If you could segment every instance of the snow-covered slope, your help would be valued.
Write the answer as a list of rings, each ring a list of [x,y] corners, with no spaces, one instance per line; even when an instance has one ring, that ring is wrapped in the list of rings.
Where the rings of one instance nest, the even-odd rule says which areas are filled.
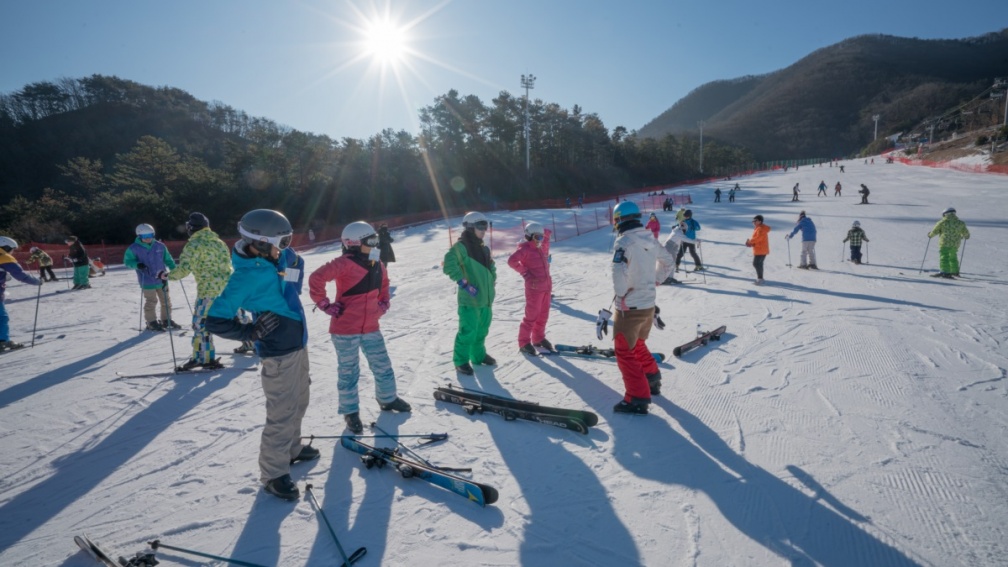
[[[382,323],[402,394],[415,408],[410,415],[380,413],[366,364],[362,376],[362,418],[394,433],[448,432],[448,441],[414,449],[435,464],[472,467],[471,478],[498,487],[501,500],[485,509],[418,479],[405,479],[389,468],[368,470],[334,439],[315,440],[323,458],[293,469],[300,488],[311,482],[345,550],[368,547],[359,565],[1004,565],[1008,536],[1008,394],[1008,285],[1008,180],[1004,177],[851,161],[846,168],[808,168],[741,179],[737,203],[711,203],[713,186],[693,190],[707,275],[691,274],[686,285],[658,289],[666,330],[652,332],[651,349],[667,353],[702,328],[727,324],[725,339],[662,365],[665,385],[649,416],[613,415],[611,408],[623,393],[619,372],[612,362],[553,357],[533,360],[517,354],[516,333],[524,302],[520,278],[498,257],[498,293],[488,347],[500,364],[460,380],[451,369],[451,350],[457,323],[454,285],[439,270],[449,240],[444,222],[397,232],[393,308]],[[92,565],[71,539],[83,531],[122,555],[140,551],[151,540],[264,565],[335,565],[339,553],[309,501],[283,502],[259,490],[256,459],[265,410],[254,358],[223,356],[230,369],[214,375],[130,379],[117,374],[171,369],[172,346],[166,334],[137,333],[140,295],[132,272],[114,268],[89,291],[56,294],[65,282],[43,286],[35,347],[0,357],[0,565]],[[613,296],[607,270],[611,233],[602,229],[554,244],[552,265],[556,294],[547,335],[556,343],[594,344],[594,318]],[[458,406],[435,402],[432,389],[447,382],[598,413],[602,421],[587,436],[493,415],[469,416]],[[345,433],[336,409],[336,359],[323,315],[311,314],[309,345],[314,385],[304,430],[320,437]],[[970,227],[960,281],[918,275],[937,266],[937,245],[925,235],[949,204]],[[803,208],[819,226],[818,273],[789,268],[785,235]],[[30,287],[11,281],[7,299],[13,338],[30,343],[36,296]],[[765,287],[752,286],[751,252],[744,245],[755,213],[773,227]],[[857,218],[869,237],[866,265],[851,265],[841,240]],[[551,210],[490,214],[497,226],[551,219]],[[844,183],[843,198],[813,196],[820,180]],[[163,565],[202,565],[203,559],[161,550]],[[309,268],[317,267],[337,252],[331,248],[306,252]],[[176,317],[190,316],[181,287],[172,285]],[[860,182],[872,188],[871,205],[857,205]],[[179,360],[189,353],[188,337],[173,338]],[[800,181],[803,201],[790,203],[790,188]],[[218,351],[228,354],[236,343],[217,339]],[[666,230],[673,216],[658,212]],[[798,241],[789,250],[797,266]],[[196,286],[184,281],[191,301]]]

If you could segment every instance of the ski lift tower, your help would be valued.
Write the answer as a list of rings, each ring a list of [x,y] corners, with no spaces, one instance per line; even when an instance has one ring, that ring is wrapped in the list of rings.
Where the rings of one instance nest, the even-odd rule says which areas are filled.
[[[876,114],[872,117],[874,121],[874,136],[873,140],[877,140],[877,138],[878,122],[880,118],[880,114]]]
[[[530,177],[530,129],[529,106],[529,90],[534,89],[534,85],[536,78],[533,74],[524,75],[523,73],[521,80],[522,87],[526,90],[525,97],[525,113],[524,132],[526,144],[526,165],[527,177]]]
[[[1004,113],[1003,126],[1008,125],[1008,79],[1002,78],[996,78],[994,82],[993,89],[1005,89],[1004,94],[998,92],[996,97],[994,92],[990,93],[992,98],[1001,98],[1003,95],[1005,99],[1005,109]]]

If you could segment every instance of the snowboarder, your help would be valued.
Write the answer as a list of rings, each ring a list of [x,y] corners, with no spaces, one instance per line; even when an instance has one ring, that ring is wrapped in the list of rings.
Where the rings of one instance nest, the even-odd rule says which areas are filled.
[[[848,232],[846,237],[842,242],[850,242],[850,251],[851,261],[855,264],[861,264],[861,245],[862,241],[867,242],[871,241],[866,236],[866,234],[860,226],[860,222],[856,220],[852,222],[852,227]]]
[[[721,202],[721,190],[720,188],[716,188],[714,192],[715,197],[714,202]]]
[[[684,219],[680,224],[683,232],[681,245],[675,261],[675,270],[679,271],[680,261],[688,250],[695,264],[695,271],[699,271],[704,269],[700,259],[696,252],[696,248],[699,244],[696,237],[696,232],[701,229],[700,223],[693,219],[692,210],[685,210]]]
[[[443,272],[458,285],[457,299],[458,303],[459,328],[454,341],[453,360],[456,371],[465,375],[475,375],[471,363],[494,366],[497,361],[486,352],[485,342],[492,319],[492,306],[495,295],[496,267],[489,248],[485,245],[483,239],[489,226],[489,221],[482,213],[473,211],[466,214],[463,219],[463,231],[458,240],[444,256]]]
[[[798,196],[799,196],[800,191],[799,190],[799,183],[796,183],[794,187],[793,188],[793,195],[792,202],[795,202],[799,200]]]
[[[799,213],[799,219],[791,233],[785,236],[789,241],[797,232],[801,231],[802,235],[802,246],[799,269],[818,269],[816,262],[815,252],[816,236],[816,229],[812,220],[807,216],[804,210]]]
[[[39,277],[43,282],[50,281],[56,281],[57,279],[52,269],[53,262],[51,257],[45,252],[38,247],[32,246],[30,249],[31,254],[28,260],[30,262],[35,262],[39,267]]]
[[[43,282],[25,273],[11,253],[18,248],[17,242],[8,236],[0,236],[0,353],[9,350],[23,348],[23,344],[11,341],[9,333],[9,317],[4,306],[4,298],[8,274],[15,279],[29,285],[41,286]]]
[[[614,412],[625,413],[647,414],[652,395],[660,395],[661,373],[646,343],[652,324],[658,325],[655,302],[656,294],[655,281],[663,280],[668,274],[667,268],[658,269],[658,255],[663,256],[663,265],[667,266],[672,260],[670,254],[649,235],[640,222],[641,212],[635,203],[622,203],[613,210],[613,222],[619,234],[614,242],[615,250],[611,265],[611,271],[615,294],[615,316],[613,322],[614,349],[625,387],[624,397],[614,407]],[[598,317],[606,317],[604,309]]]
[[[206,316],[214,300],[223,290],[232,272],[231,260],[227,245],[210,229],[208,217],[198,212],[192,212],[185,224],[189,238],[181,253],[176,267],[168,275],[169,280],[180,280],[192,273],[197,283],[197,290],[192,316],[192,327],[194,331],[192,342],[192,354],[189,360],[181,366],[178,370],[189,370],[196,367],[211,368],[219,368],[223,367],[216,354],[213,338],[206,328]]]
[[[172,330],[182,328],[171,317],[172,306],[167,289],[167,281],[168,273],[177,266],[163,242],[155,240],[155,230],[150,224],[142,223],[135,228],[136,239],[126,250],[123,260],[124,265],[131,269],[136,270],[138,283],[141,287],[144,301],[143,308],[143,315],[147,325],[146,329],[152,331]],[[157,308],[160,301],[160,321],[157,316]]]
[[[238,225],[240,236],[232,251],[233,272],[220,296],[214,300],[207,315],[206,326],[211,333],[233,340],[254,340],[261,359],[261,382],[266,401],[266,420],[261,437],[259,457],[260,479],[266,491],[285,500],[298,500],[300,492],[290,475],[290,466],[296,462],[319,458],[319,449],[301,443],[301,425],[310,400],[309,356],[306,349],[307,333],[304,311],[299,297],[303,282],[304,261],[290,248],[293,230],[287,218],[277,210],[257,209],[244,214]],[[236,316],[241,308],[250,311],[256,315],[255,323],[241,323]]]
[[[363,424],[359,416],[359,400],[360,354],[362,350],[374,377],[375,393],[380,409],[384,411],[409,412],[412,406],[397,396],[395,376],[378,320],[387,313],[390,307],[389,280],[385,265],[380,259],[379,236],[369,223],[357,221],[346,225],[341,234],[343,254],[318,268],[309,277],[309,294],[316,306],[330,317],[329,332],[338,358],[338,413],[344,416],[347,428],[355,434],[363,433]],[[329,282],[335,283],[336,290],[333,301],[329,301],[326,287]]]
[[[396,260],[394,251],[391,245],[394,241],[391,235],[387,224],[383,222],[380,225],[378,231],[379,242],[378,246],[380,250],[380,259],[385,265],[395,262]]]
[[[656,240],[659,238],[661,226],[659,221],[655,213],[650,213],[649,219],[645,227],[652,232]]]
[[[824,181],[825,180],[821,180],[821,182],[818,187],[817,196],[827,196],[827,186]]]
[[[868,199],[870,192],[867,186],[863,183],[859,186],[861,186],[861,190],[857,191],[862,195],[862,199],[860,204],[869,204]]]
[[[90,267],[87,252],[77,237],[70,235],[65,242],[69,248],[68,255],[64,256],[64,260],[69,259],[73,266],[73,290],[90,289],[89,278]]]
[[[518,244],[516,251],[509,256],[507,264],[524,278],[525,298],[526,302],[524,316],[519,327],[518,336],[519,350],[528,356],[536,356],[540,351],[555,352],[555,348],[545,335],[545,330],[549,317],[552,287],[552,281],[550,271],[550,244],[551,230],[536,222],[529,222],[524,229],[525,240]]]
[[[970,234],[965,223],[957,217],[954,207],[948,207],[942,212],[942,217],[928,234],[929,239],[935,236],[939,236],[939,265],[940,271],[936,276],[948,278],[959,275],[959,261],[957,255],[960,244],[964,239],[969,240]]]
[[[763,223],[764,219],[762,215],[757,215],[753,218],[754,230],[752,236],[746,241],[745,245],[753,249],[753,265],[756,271],[757,278],[754,283],[759,286],[764,284],[764,264],[765,258],[769,253],[769,243],[768,234],[771,228]]]

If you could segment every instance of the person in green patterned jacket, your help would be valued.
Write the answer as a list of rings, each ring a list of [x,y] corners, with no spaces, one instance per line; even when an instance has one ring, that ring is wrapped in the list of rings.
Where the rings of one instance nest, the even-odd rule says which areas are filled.
[[[489,249],[482,240],[490,223],[483,214],[478,212],[468,212],[463,219],[463,232],[458,240],[444,256],[443,272],[456,282],[459,288],[457,296],[458,302],[459,326],[454,345],[453,362],[458,373],[474,376],[474,371],[470,363],[495,366],[496,360],[486,353],[485,342],[492,319],[492,305],[495,295],[496,268]]]
[[[943,216],[928,234],[929,238],[939,235],[939,251],[940,255],[939,264],[940,271],[935,277],[951,278],[959,275],[959,263],[957,255],[960,244],[963,239],[970,239],[970,234],[964,222],[957,218],[955,209],[950,207],[943,210]]]
[[[198,212],[192,212],[186,224],[187,231],[190,237],[179,258],[176,268],[169,273],[168,278],[172,280],[180,280],[192,273],[197,281],[197,295],[193,311],[192,326],[194,333],[192,341],[193,352],[189,361],[179,367],[179,370],[188,370],[196,367],[211,368],[219,368],[223,366],[216,356],[212,335],[206,329],[206,316],[214,300],[221,294],[233,270],[228,246],[209,227],[209,222],[206,216]]]

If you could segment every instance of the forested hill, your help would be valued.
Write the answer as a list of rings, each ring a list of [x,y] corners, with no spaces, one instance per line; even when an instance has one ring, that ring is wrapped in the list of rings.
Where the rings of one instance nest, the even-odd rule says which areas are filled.
[[[1008,28],[999,32],[962,40],[925,40],[879,35],[858,36],[818,50],[786,68],[769,74],[708,83],[696,89],[639,130],[639,136],[660,138],[666,135],[697,131],[697,121],[704,121],[704,137],[747,147],[758,160],[849,155],[868,145],[874,137],[873,115],[879,115],[879,137],[907,131],[926,118],[940,113],[975,96],[992,84],[995,78],[1008,76]]]

